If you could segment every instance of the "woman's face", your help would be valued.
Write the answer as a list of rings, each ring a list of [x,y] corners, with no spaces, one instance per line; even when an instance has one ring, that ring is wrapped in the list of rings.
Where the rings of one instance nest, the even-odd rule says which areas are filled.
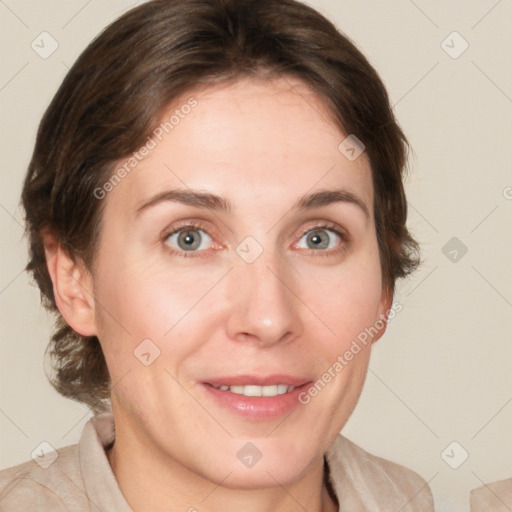
[[[390,307],[389,298],[383,289],[374,221],[371,170],[365,153],[357,158],[337,148],[346,136],[330,122],[318,97],[297,80],[259,81],[245,78],[234,83],[212,86],[185,97],[162,115],[163,126],[137,155],[137,164],[106,196],[99,250],[93,277],[95,304],[95,328],[104,350],[113,385],[112,400],[118,439],[144,449],[146,454],[166,464],[179,466],[201,477],[233,487],[258,487],[295,482],[319,462],[353,410],[362,388],[370,354],[370,344],[360,345],[350,362],[336,365],[360,333],[373,326]],[[307,391],[318,381],[316,393]]]

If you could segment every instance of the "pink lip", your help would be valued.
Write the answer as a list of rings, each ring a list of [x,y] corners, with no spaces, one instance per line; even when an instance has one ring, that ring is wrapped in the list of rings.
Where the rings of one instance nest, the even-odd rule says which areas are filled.
[[[246,375],[211,379],[206,382],[200,383],[209,398],[220,406],[245,418],[255,421],[261,421],[275,419],[290,413],[301,404],[298,399],[299,395],[313,382],[309,379],[284,375],[256,376]],[[291,392],[273,397],[249,397],[227,391],[223,391],[213,386],[230,385],[255,385],[264,386],[282,384],[296,387]]]

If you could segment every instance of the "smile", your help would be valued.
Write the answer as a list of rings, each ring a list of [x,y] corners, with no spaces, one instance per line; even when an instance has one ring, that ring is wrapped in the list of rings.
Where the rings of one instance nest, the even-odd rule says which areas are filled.
[[[283,384],[261,386],[259,385],[237,385],[229,386],[225,384],[213,387],[221,391],[229,391],[229,392],[250,397],[272,397],[288,393],[294,390],[294,386]]]
[[[291,413],[295,409],[300,406],[298,395],[313,382],[310,376],[296,376],[281,374],[265,375],[245,375],[216,377],[200,383],[209,401],[237,415],[253,421],[262,421],[275,419]]]

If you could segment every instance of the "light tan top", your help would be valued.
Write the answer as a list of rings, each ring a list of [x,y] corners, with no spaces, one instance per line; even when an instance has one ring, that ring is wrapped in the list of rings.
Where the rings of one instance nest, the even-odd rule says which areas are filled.
[[[108,413],[95,416],[84,427],[79,444],[68,446],[57,450],[58,457],[45,469],[41,467],[52,461],[51,455],[38,459],[39,464],[33,460],[0,472],[0,512],[133,512],[122,494],[106,456],[105,448],[111,444],[115,436],[113,416]],[[426,482],[415,473],[404,467],[369,454],[344,437],[339,435],[326,454],[332,486],[340,505],[339,510],[345,512],[392,512],[434,512],[431,490]]]
[[[471,491],[470,499],[471,507],[471,512],[510,512],[512,509],[512,478],[487,484]]]

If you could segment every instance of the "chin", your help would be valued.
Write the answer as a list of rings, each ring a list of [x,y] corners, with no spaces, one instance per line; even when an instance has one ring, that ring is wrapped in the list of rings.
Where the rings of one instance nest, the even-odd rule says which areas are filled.
[[[293,460],[283,460],[275,464],[265,465],[260,461],[257,465],[251,468],[247,468],[237,465],[222,483],[223,487],[242,490],[255,490],[283,486],[287,487],[298,482],[305,473],[307,468],[298,467]],[[215,475],[214,481],[219,482],[219,475]]]
[[[315,462],[323,468],[323,454],[319,455],[311,452],[311,446],[301,453],[295,443],[283,443],[282,439],[267,440],[263,439],[255,439],[254,442],[236,439],[234,443],[235,447],[232,452],[233,456],[226,457],[222,454],[218,454],[222,459],[213,462],[210,468],[210,479],[216,482],[225,478],[222,485],[228,488],[246,490],[291,485],[297,482],[309,471]]]

